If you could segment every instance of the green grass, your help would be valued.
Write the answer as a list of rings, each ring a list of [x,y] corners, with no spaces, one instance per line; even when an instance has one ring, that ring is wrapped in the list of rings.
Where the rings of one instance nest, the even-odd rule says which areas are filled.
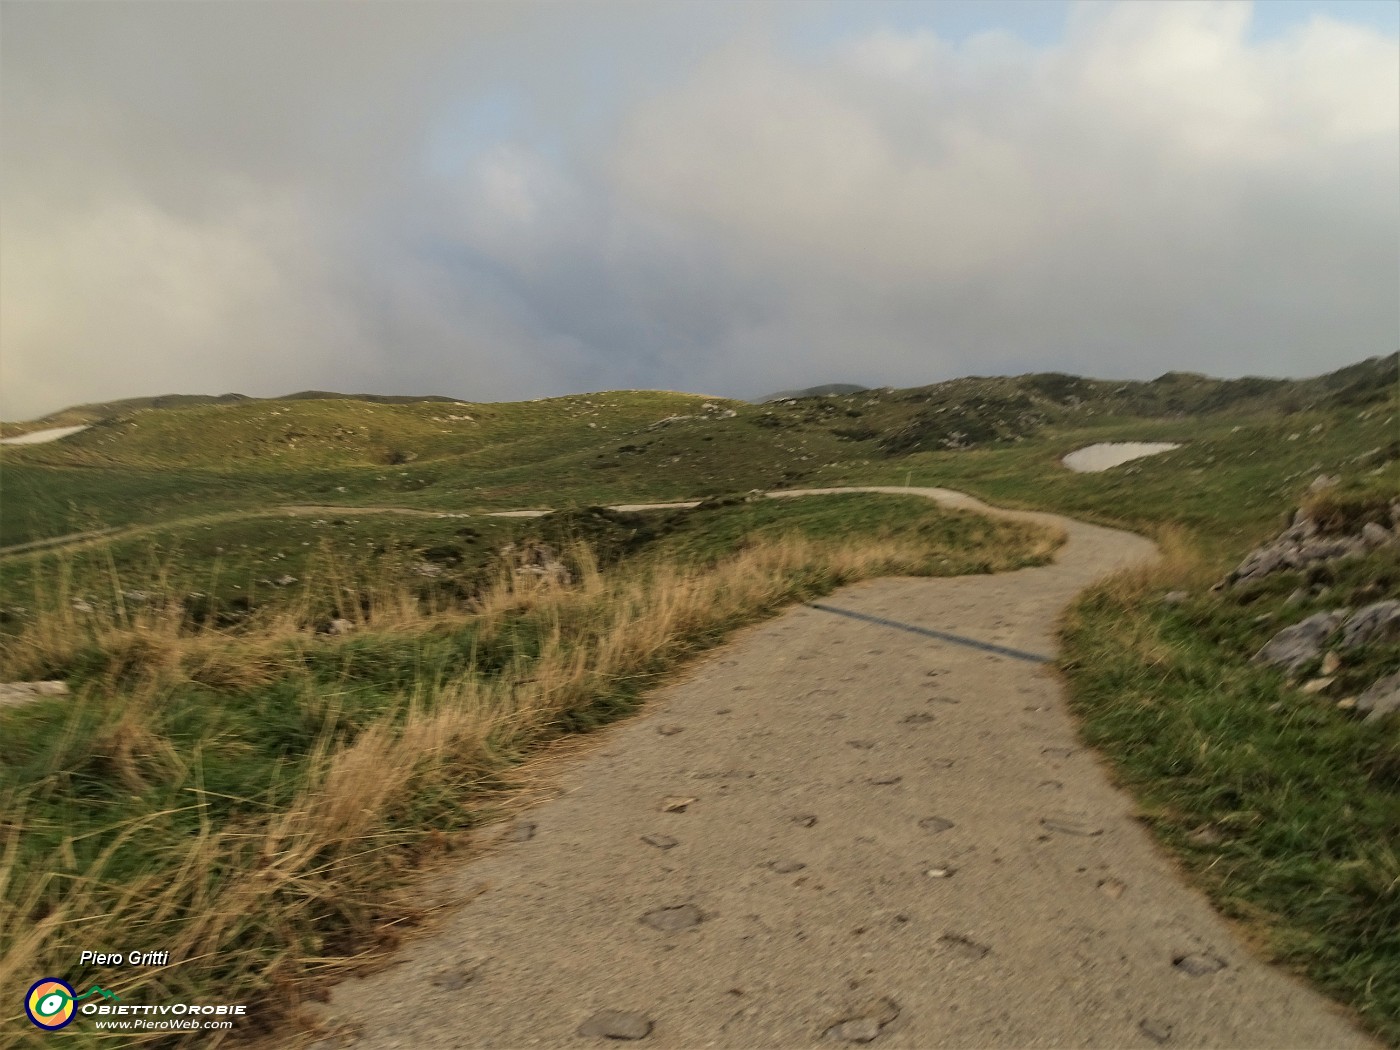
[[[653,571],[670,563],[718,568],[785,533],[826,545],[850,534],[941,550],[922,571],[977,572],[1008,564],[995,547],[1011,538],[971,518],[938,514],[921,502],[853,496],[818,501],[730,503],[690,514],[618,515],[586,509],[609,503],[721,497],[756,489],[906,483],[962,489],[1002,505],[1052,510],[1161,537],[1172,554],[1159,570],[1089,591],[1066,619],[1062,666],[1084,733],[1138,797],[1160,839],[1178,854],[1222,910],[1246,923],[1265,951],[1354,1007],[1381,1037],[1400,1043],[1399,758],[1395,724],[1360,725],[1334,703],[1400,665],[1400,650],[1380,645],[1346,662],[1327,693],[1309,698],[1248,658],[1274,631],[1313,611],[1397,595],[1400,569],[1392,552],[1217,595],[1207,589],[1250,548],[1277,533],[1300,502],[1352,525],[1400,493],[1400,408],[1394,355],[1309,381],[1215,380],[1172,374],[1150,383],[1112,383],[1057,376],[962,380],[916,391],[873,391],[752,407],[667,393],[620,392],[503,406],[345,401],[258,401],[147,410],[103,407],[82,417],[110,421],[68,442],[0,450],[0,545],[113,525],[136,529],[85,547],[0,557],[0,607],[35,606],[33,592],[89,597],[109,615],[114,574],[132,588],[156,566],[171,593],[205,592],[222,609],[250,591],[262,613],[230,626],[241,639],[278,621],[297,641],[248,649],[246,666],[231,666],[208,631],[187,641],[188,675],[148,696],[135,688],[150,652],[58,645],[43,672],[68,676],[81,690],[60,733],[35,709],[5,722],[25,744],[23,783],[54,792],[26,864],[55,849],[87,863],[94,845],[55,837],[68,819],[109,838],[124,822],[156,820],[152,841],[174,847],[197,820],[253,821],[326,773],[312,753],[330,739],[344,749],[386,718],[405,718],[406,690],[430,706],[438,684],[475,667],[493,681],[540,654],[543,624],[507,615],[500,631],[481,633],[453,615],[330,641],[300,631],[377,587],[408,588],[413,602],[449,610],[491,577],[493,552],[507,541],[587,542],[610,573]],[[464,789],[484,800],[522,747],[497,739],[465,780],[448,778],[392,815],[389,840],[411,841],[408,829],[442,824]],[[289,503],[453,511],[534,506],[566,511],[534,522],[357,515],[352,510],[295,518],[269,512]],[[1067,472],[1059,458],[1084,444],[1120,440],[1181,441],[1183,448],[1095,475]],[[551,731],[585,728],[629,710],[657,672],[652,666],[558,714]],[[819,591],[837,580],[803,569],[782,600]],[[361,901],[333,921],[363,931],[372,907]],[[1342,475],[1342,488],[1308,498],[1307,486],[1321,473]],[[1306,583],[1332,589],[1285,608],[1285,596]],[[713,624],[686,637],[693,647],[713,644],[726,627]],[[1186,604],[1166,608],[1156,599],[1173,588],[1192,592]],[[273,573],[321,583],[269,589]],[[373,578],[346,600],[339,578]],[[413,574],[425,558],[444,569],[431,581]],[[142,744],[121,746],[113,724]]]

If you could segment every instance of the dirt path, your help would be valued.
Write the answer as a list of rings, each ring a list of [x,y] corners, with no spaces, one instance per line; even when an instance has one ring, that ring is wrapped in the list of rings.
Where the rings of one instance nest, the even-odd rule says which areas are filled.
[[[645,714],[618,726],[560,776],[559,794],[502,831],[500,848],[450,875],[460,892],[478,894],[436,933],[411,943],[387,970],[339,985],[323,1012],[327,1026],[344,1034],[318,1047],[590,1047],[640,1035],[652,1047],[983,1047],[1091,1046],[1372,1047],[1326,1000],[1252,958],[1199,894],[1187,888],[1132,817],[1133,807],[1079,743],[1052,671],[1056,618],[1075,593],[1107,572],[1152,556],[1145,539],[1048,515],[1012,514],[1065,527],[1069,539],[1055,564],[992,577],[881,580],[851,587],[746,632],[656,695]],[[915,492],[973,510],[979,502],[941,489]]]

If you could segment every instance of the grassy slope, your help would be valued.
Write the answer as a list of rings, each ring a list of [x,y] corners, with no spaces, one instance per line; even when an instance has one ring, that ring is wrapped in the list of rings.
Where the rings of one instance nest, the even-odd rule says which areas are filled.
[[[947,485],[1008,505],[1043,507],[1164,536],[1175,553],[1159,571],[1086,594],[1067,621],[1065,669],[1086,733],[1136,791],[1155,830],[1182,857],[1225,912],[1249,921],[1269,952],[1313,976],[1391,1039],[1400,1041],[1400,953],[1396,827],[1400,826],[1393,727],[1359,727],[1325,698],[1303,698],[1247,658],[1274,630],[1313,609],[1283,610],[1281,598],[1299,582],[1285,578],[1263,595],[1213,596],[1205,588],[1248,548],[1273,534],[1319,472],[1366,478],[1382,493],[1400,492],[1399,434],[1393,357],[1300,384],[1245,380],[1231,385],[1172,375],[1150,384],[1095,384],[1064,377],[961,381],[919,391],[880,391],[737,409],[735,418],[703,417],[654,426],[664,416],[694,412],[698,399],[617,394],[501,408],[500,441],[477,446],[431,421],[443,405],[400,407],[416,422],[391,435],[420,457],[395,467],[356,460],[345,448],[283,448],[284,457],[250,458],[211,444],[176,470],[152,470],[162,446],[60,444],[5,452],[0,533],[6,543],[98,523],[149,520],[280,502],[335,502],[440,507],[585,504],[688,497],[766,487],[873,482]],[[169,531],[192,555],[183,564],[206,569],[210,543],[249,542],[263,559],[281,549],[296,557],[297,533],[307,527],[228,522]],[[1061,454],[1096,440],[1181,440],[1185,448],[1098,475],[1074,475],[1057,466]],[[1336,585],[1339,605],[1397,592],[1391,558],[1355,565]],[[449,525],[363,519],[361,543],[385,529],[423,547]],[[1355,689],[1365,677],[1400,667],[1400,650],[1381,649],[1344,673],[1334,689]],[[235,409],[259,414],[263,443],[289,438],[268,425],[310,425],[299,404],[277,418],[263,402]],[[693,557],[725,529],[712,520],[699,535],[666,539]],[[194,442],[189,410],[167,413],[165,440]],[[327,427],[374,414],[342,405],[312,406]],[[1163,607],[1156,597],[1178,587],[1194,594],[1182,607]],[[17,567],[0,561],[0,588],[19,578]],[[599,415],[585,401],[616,400]],[[385,438],[369,457],[396,452]],[[121,461],[94,470],[100,453]]]

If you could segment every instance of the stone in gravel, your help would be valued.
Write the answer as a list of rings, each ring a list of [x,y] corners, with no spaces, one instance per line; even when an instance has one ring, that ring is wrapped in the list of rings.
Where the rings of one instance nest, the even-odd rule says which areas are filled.
[[[1207,953],[1190,953],[1173,958],[1173,967],[1193,977],[1209,975],[1225,968],[1227,964],[1217,956]]]
[[[483,964],[479,963],[460,966],[439,971],[430,978],[431,984],[446,991],[457,991],[478,978]]]
[[[900,1006],[890,998],[880,998],[850,1010],[845,1018],[828,1028],[825,1034],[829,1038],[850,1042],[863,1043],[873,1041],[884,1027],[892,1022],[899,1016]]]
[[[1145,1019],[1140,1022],[1139,1029],[1149,1038],[1159,1044],[1165,1044],[1170,1040],[1173,1030],[1173,1026],[1165,1021],[1154,1019]]]
[[[1100,825],[1090,822],[1067,817],[1048,817],[1040,819],[1040,824],[1048,830],[1081,837],[1090,837],[1102,834],[1104,829]]]
[[[875,747],[875,742],[866,740],[852,740],[847,741],[848,745],[856,749],[867,750]]]
[[[623,1040],[638,1040],[646,1038],[652,1032],[653,1022],[641,1014],[636,1012],[605,1009],[594,1014],[579,1027],[576,1034],[586,1037],[600,1037]]]
[[[665,850],[672,848],[678,844],[678,840],[670,836],[662,834],[649,834],[640,837],[642,841],[647,844],[660,849]]]
[[[515,842],[523,842],[532,839],[535,835],[537,827],[534,823],[520,823],[514,827],[508,837],[508,841]]]
[[[1120,899],[1127,887],[1125,883],[1115,878],[1107,878],[1097,882],[1098,889],[1106,895],[1113,899]]]
[[[901,720],[902,724],[911,725],[924,725],[935,721],[935,716],[926,712],[912,713]]]
[[[693,903],[656,909],[646,913],[641,917],[641,921],[655,929],[665,932],[675,932],[691,928],[699,924],[703,919],[703,914]]]
[[[938,939],[938,943],[953,950],[958,954],[971,959],[983,959],[992,951],[990,947],[976,942],[962,934],[949,933],[943,935]]]
[[[685,812],[690,804],[698,800],[693,797],[667,796],[663,801],[660,808],[660,812]]]
[[[662,725],[657,728],[657,734],[664,736],[668,736],[675,735],[683,731],[684,727],[675,725]]]
[[[817,816],[808,814],[793,816],[792,822],[804,828],[810,828],[816,825],[818,821]]]
[[[1355,710],[1366,715],[1366,722],[1376,722],[1388,714],[1400,711],[1400,671],[1378,680],[1365,690],[1355,701]]]
[[[71,608],[75,611],[82,613],[92,613],[94,610],[94,606],[85,600],[79,599],[74,599],[71,604]]]
[[[791,860],[778,860],[770,862],[767,866],[776,873],[783,874],[792,873],[803,869],[806,867],[805,863]]]
[[[900,775],[891,773],[875,774],[867,778],[868,782],[873,785],[891,785],[899,783],[902,779]]]
[[[956,825],[953,822],[937,816],[931,816],[922,819],[918,822],[920,827],[925,830],[935,834],[943,832],[952,828]]]

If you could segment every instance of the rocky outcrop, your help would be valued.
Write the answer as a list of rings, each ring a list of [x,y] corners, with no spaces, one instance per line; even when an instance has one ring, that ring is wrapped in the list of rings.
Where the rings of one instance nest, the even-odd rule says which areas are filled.
[[[1373,522],[1366,522],[1355,535],[1323,535],[1317,523],[1302,510],[1298,510],[1289,528],[1276,538],[1250,552],[1235,569],[1216,585],[1215,590],[1257,580],[1279,571],[1306,569],[1316,564],[1342,558],[1358,556],[1388,545],[1400,547],[1400,533]]]
[[[499,553],[509,566],[513,581],[517,587],[524,583],[533,583],[537,585],[569,586],[572,582],[572,576],[568,568],[550,545],[538,542],[529,542],[519,545],[507,544]]]

